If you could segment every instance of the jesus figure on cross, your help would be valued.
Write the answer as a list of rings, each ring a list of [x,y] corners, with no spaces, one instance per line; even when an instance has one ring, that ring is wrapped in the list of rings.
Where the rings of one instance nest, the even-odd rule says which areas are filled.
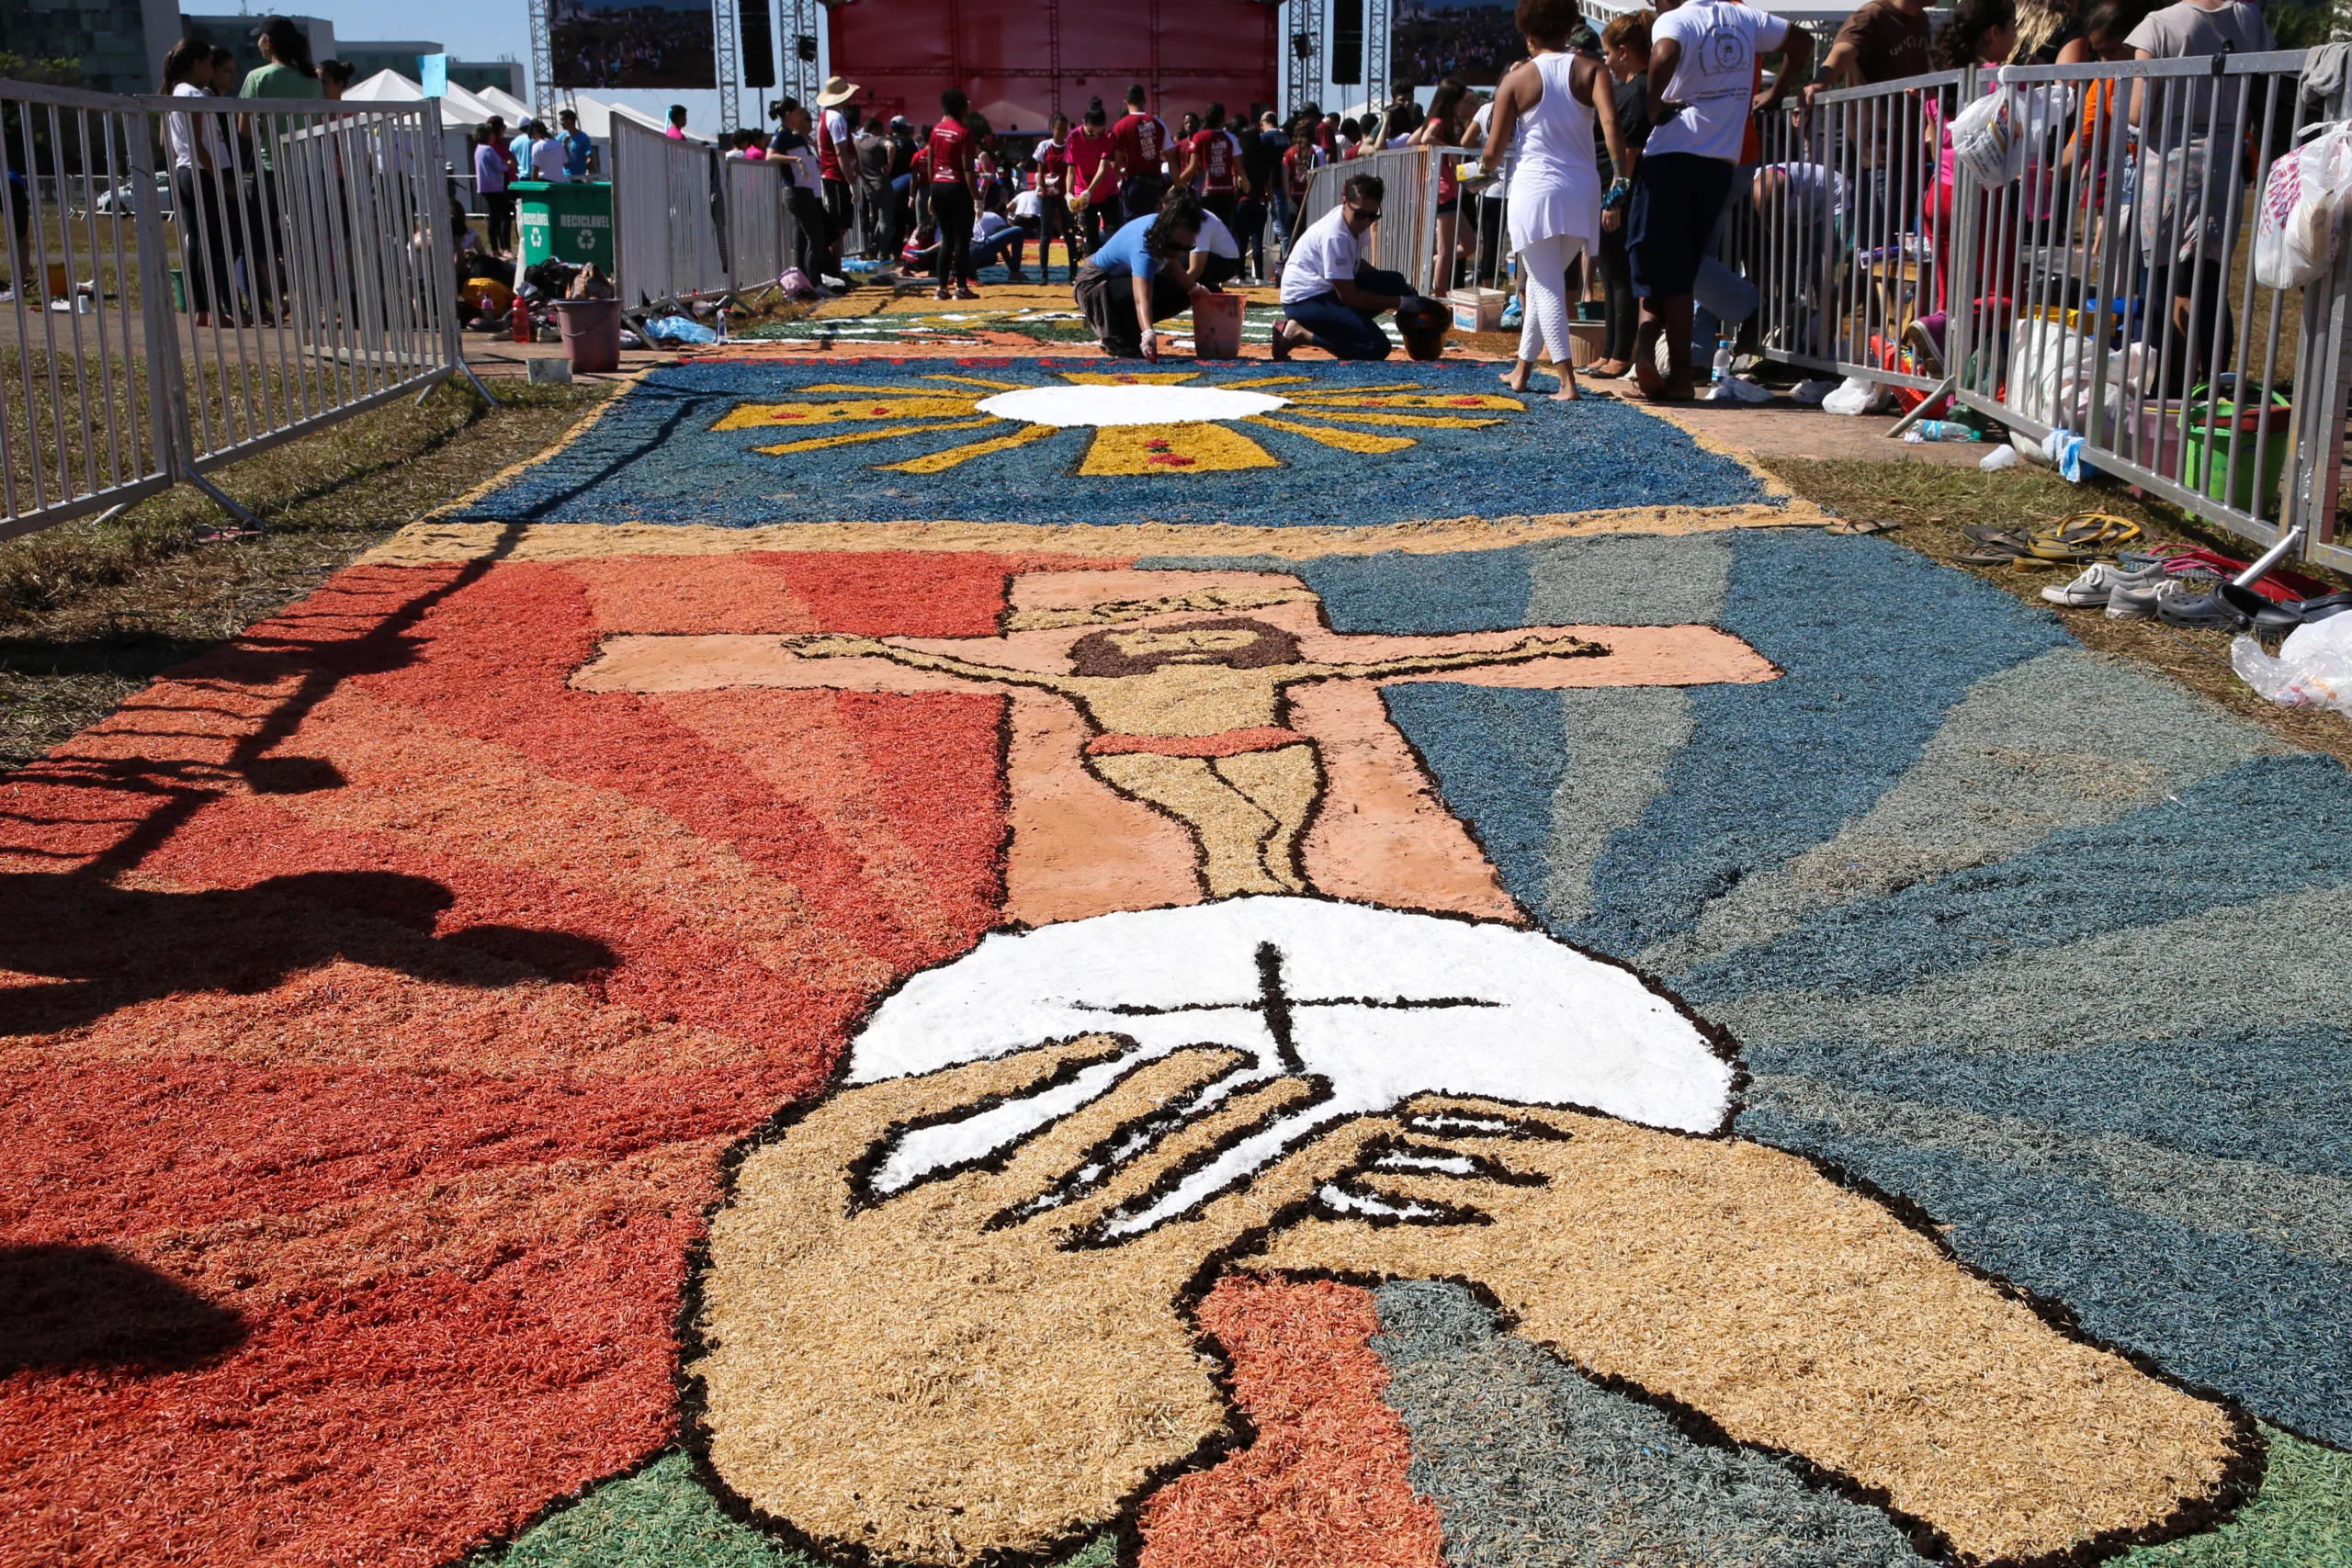
[[[583,689],[659,694],[727,688],[1006,696],[1005,765],[1010,813],[1003,908],[1010,923],[1036,927],[1120,910],[1172,907],[1242,893],[1303,894],[1525,924],[1528,918],[1390,716],[1381,693],[1418,682],[1540,690],[1772,681],[1779,671],[1739,638],[1713,626],[1555,626],[1426,635],[1333,631],[1316,591],[1290,573],[1084,568],[1016,573],[995,636],[646,635],[611,637],[573,682]]]
[[[1188,828],[1199,845],[1202,878],[1209,897],[1307,891],[1298,852],[1323,785],[1313,740],[1287,726],[1290,688],[1337,678],[1373,681],[1557,658],[1605,657],[1605,647],[1571,637],[1527,637],[1505,649],[1421,654],[1362,663],[1320,662],[1304,659],[1297,636],[1260,619],[1229,617],[1086,634],[1069,647],[1070,673],[1041,672],[902,648],[871,637],[819,635],[787,644],[803,658],[879,657],[908,667],[971,680],[1046,690],[1074,701],[1093,732],[1083,750],[1088,770],[1117,790],[1162,811]]]

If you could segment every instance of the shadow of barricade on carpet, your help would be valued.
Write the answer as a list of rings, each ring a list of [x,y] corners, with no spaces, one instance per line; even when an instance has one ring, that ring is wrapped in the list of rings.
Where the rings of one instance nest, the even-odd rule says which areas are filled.
[[[300,972],[340,959],[438,983],[483,987],[513,983],[516,969],[560,982],[588,981],[616,965],[616,954],[594,938],[559,930],[487,925],[435,933],[435,926],[457,898],[444,884],[407,874],[357,870],[312,872],[268,878],[246,887],[176,892],[125,888],[87,874],[0,873],[0,968],[48,981],[0,989],[0,1035],[39,1035],[85,1026],[120,1009],[186,993],[259,994]]]
[[[236,1347],[246,1336],[240,1314],[206,1300],[173,1279],[101,1246],[46,1245],[0,1247],[0,1379],[26,1370],[60,1371],[97,1366],[158,1373],[192,1368]]]

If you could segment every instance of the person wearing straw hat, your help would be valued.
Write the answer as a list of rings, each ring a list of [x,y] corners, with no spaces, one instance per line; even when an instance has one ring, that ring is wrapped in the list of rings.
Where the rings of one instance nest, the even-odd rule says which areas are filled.
[[[855,165],[855,153],[852,144],[854,108],[846,115],[837,107],[850,102],[863,88],[836,74],[827,79],[815,100],[817,111],[814,138],[822,182],[822,194],[834,234],[831,254],[837,273],[842,243],[852,224],[854,205],[852,175]]]

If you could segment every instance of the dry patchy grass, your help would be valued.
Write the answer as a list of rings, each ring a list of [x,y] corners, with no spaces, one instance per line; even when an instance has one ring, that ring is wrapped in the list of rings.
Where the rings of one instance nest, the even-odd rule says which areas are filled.
[[[0,767],[21,764],[105,715],[154,675],[305,595],[364,549],[505,466],[542,449],[609,394],[604,387],[535,387],[509,381],[500,386],[503,407],[486,411],[469,392],[443,385],[420,405],[400,400],[217,472],[215,481],[268,524],[263,536],[231,543],[197,544],[193,528],[220,518],[201,493],[185,485],[108,521],[71,523],[0,547]]]

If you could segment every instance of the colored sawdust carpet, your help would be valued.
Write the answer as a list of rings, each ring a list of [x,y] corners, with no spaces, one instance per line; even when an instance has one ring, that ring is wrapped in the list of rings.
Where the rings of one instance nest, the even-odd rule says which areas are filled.
[[[1231,530],[1159,529],[1154,555],[1037,548],[1038,528],[967,529],[971,548],[906,548],[890,527],[828,533],[825,548],[650,549],[642,530],[558,522],[400,540],[1,784],[0,1563],[813,1568],[818,1562],[1080,1568],[1884,1568],[2120,1561],[2134,1568],[2339,1568],[2352,1539],[2352,974],[2334,961],[2352,903],[2352,776],[2133,668],[2088,655],[2048,615],[1882,540],[1775,526],[1210,556]],[[1011,395],[1080,462],[1115,425],[1052,423],[1096,391],[1265,396],[1222,379],[1098,384],[970,367],[854,393],[718,365],[660,384],[700,423],[616,448],[579,440],[516,482],[587,494],[669,441],[727,456],[808,437],[765,410],[902,403],[893,421],[962,420]],[[1290,405],[1351,410],[1380,395],[1361,377],[1315,377]],[[1487,390],[1438,378],[1405,413]]]
[[[1564,406],[1504,392],[1490,367],[1464,364],[1264,365],[996,359],[847,365],[709,361],[652,372],[557,456],[506,478],[453,511],[455,517],[503,522],[688,524],[746,526],[792,522],[923,520],[1047,524],[1148,522],[1342,525],[1584,513],[1641,506],[1724,507],[1771,502],[1767,484],[1738,459],[1705,449],[1681,429],[1612,399]]]

